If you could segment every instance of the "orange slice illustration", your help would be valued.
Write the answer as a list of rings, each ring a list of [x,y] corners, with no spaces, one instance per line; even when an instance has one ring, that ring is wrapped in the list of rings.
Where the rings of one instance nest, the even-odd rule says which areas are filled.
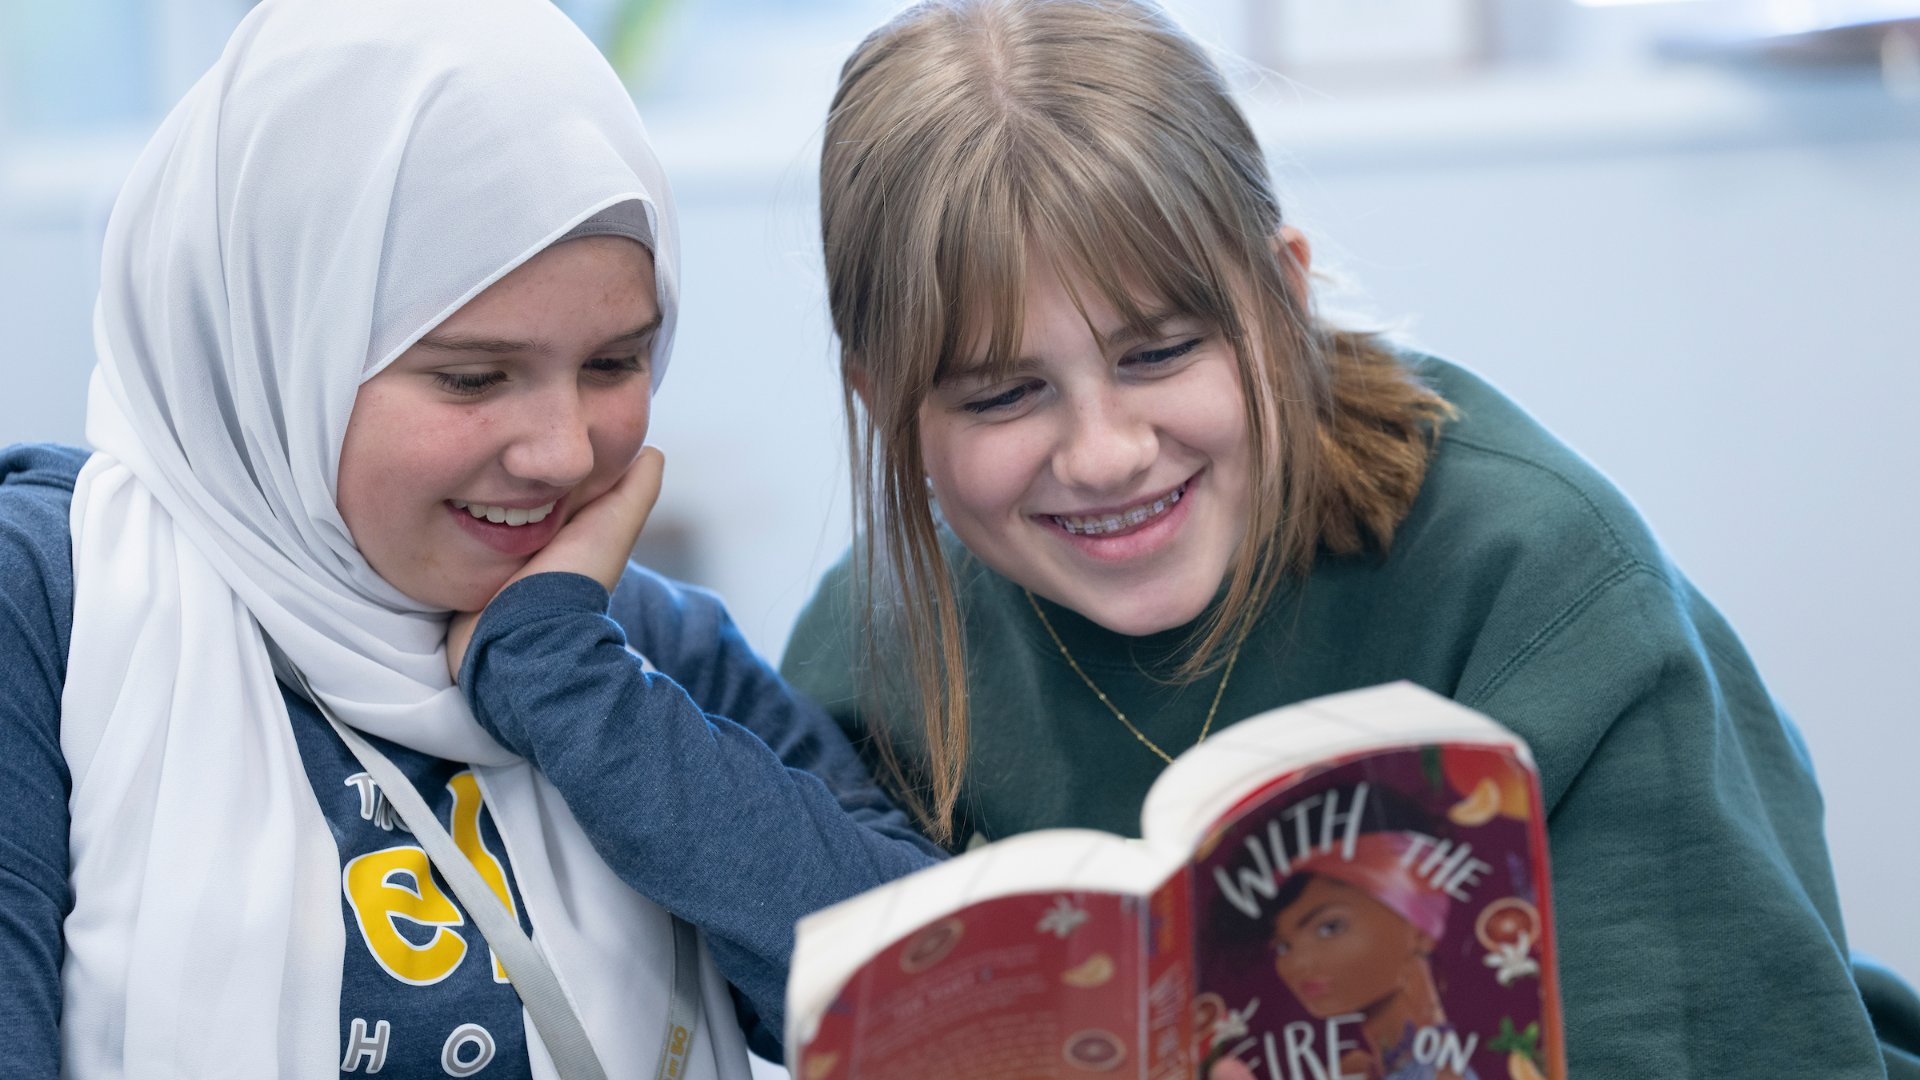
[[[1486,824],[1501,810],[1501,786],[1491,777],[1480,779],[1469,795],[1447,810],[1447,818],[1455,824],[1467,827],[1475,827]]]
[[[1103,952],[1095,954],[1082,963],[1062,973],[1061,981],[1067,985],[1082,988],[1093,988],[1103,985],[1112,979],[1116,969],[1115,964],[1109,955]]]

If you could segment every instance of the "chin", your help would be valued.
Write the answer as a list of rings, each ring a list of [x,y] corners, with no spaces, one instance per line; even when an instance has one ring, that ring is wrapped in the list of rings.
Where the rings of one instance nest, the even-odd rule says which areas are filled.
[[[1114,633],[1131,637],[1141,637],[1176,628],[1190,622],[1200,609],[1196,609],[1193,615],[1177,618],[1170,617],[1167,613],[1158,611],[1144,613],[1079,610],[1079,613],[1103,628]]]
[[[1075,609],[1092,621],[1112,632],[1135,637],[1157,633],[1186,625],[1203,614],[1214,593],[1193,590],[1192,595],[1160,598],[1142,594],[1138,599],[1121,594],[1127,603],[1098,602],[1112,599],[1111,593],[1106,597],[1094,596],[1095,602]]]
[[[418,591],[401,586],[401,591],[423,606],[455,612],[476,612],[482,610],[505,585],[513,571],[494,571],[490,573],[469,574],[455,580],[424,583]]]

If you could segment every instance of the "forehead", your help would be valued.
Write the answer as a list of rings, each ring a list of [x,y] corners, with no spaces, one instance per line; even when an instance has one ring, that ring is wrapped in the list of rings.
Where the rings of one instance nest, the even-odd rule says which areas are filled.
[[[1309,914],[1326,905],[1337,904],[1353,907],[1377,903],[1364,891],[1349,884],[1321,874],[1315,874],[1292,901],[1275,915],[1276,927],[1283,932],[1292,929]]]

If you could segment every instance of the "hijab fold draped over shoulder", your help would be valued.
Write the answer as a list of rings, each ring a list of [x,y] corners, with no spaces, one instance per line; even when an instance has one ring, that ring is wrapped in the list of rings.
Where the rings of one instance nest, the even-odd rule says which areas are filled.
[[[668,916],[611,875],[550,785],[478,728],[444,666],[446,612],[424,608],[385,583],[359,554],[335,505],[340,448],[358,387],[463,303],[583,221],[628,213],[651,240],[663,323],[653,348],[654,381],[664,374],[676,310],[678,257],[671,195],[630,99],[590,42],[545,0],[267,0],[246,17],[219,61],[167,118],[134,167],[110,219],[103,259],[86,435],[94,447],[71,504],[76,594],[61,736],[70,771],[73,909],[65,925],[63,1048],[66,1076],[334,1077],[339,1073],[342,916],[339,854],[304,773],[266,645],[270,637],[349,725],[438,757],[472,764],[503,837],[535,931],[611,1075],[634,1075],[657,1060],[672,955]],[[689,1064],[695,1077],[746,1075],[724,985],[703,958],[708,1016]],[[536,1033],[528,1031],[536,1077],[553,1075]]]

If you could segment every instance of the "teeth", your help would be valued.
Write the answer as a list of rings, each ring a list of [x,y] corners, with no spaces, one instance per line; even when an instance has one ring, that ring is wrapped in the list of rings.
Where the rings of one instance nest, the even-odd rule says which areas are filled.
[[[1164,513],[1184,496],[1184,484],[1169,495],[1123,512],[1096,517],[1054,516],[1053,520],[1071,534],[1096,536],[1109,534],[1137,526]]]
[[[530,510],[478,504],[454,498],[450,503],[457,508],[465,510],[474,518],[512,527],[536,523],[545,519],[555,508],[557,501]]]

